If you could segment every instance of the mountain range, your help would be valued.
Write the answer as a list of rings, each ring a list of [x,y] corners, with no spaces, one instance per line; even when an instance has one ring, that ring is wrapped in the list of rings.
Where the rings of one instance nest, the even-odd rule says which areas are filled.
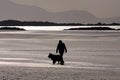
[[[100,18],[100,22],[105,23],[109,23],[107,24],[114,23],[120,23],[120,17],[112,17],[110,18]]]
[[[112,22],[120,23],[120,17],[106,18],[98,18],[94,15],[86,11],[70,10],[72,11],[57,12],[55,13],[49,12],[41,8],[35,6],[25,5],[18,4],[14,3],[9,0],[0,0],[0,20],[14,20],[29,21],[45,21],[59,23],[94,23],[92,24],[100,22],[107,23],[114,23]]]

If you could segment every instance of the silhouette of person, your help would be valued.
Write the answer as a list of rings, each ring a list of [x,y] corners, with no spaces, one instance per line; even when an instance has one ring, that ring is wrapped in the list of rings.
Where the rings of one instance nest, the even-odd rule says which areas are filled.
[[[61,57],[61,65],[64,65],[63,55],[65,51],[67,53],[66,45],[61,41],[63,40],[59,40],[59,42],[57,46],[56,53],[58,53],[58,50]]]

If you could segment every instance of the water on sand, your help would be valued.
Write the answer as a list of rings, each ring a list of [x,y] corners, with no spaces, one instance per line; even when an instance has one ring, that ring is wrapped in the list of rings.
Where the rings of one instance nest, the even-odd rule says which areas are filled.
[[[44,67],[71,68],[76,68],[95,69],[119,69],[120,65],[120,53],[119,55],[120,49],[120,42],[119,44],[120,38],[120,32],[118,31],[22,31],[18,32],[0,32],[0,65],[11,66],[15,66],[34,67]],[[68,49],[68,53],[64,54],[65,64],[64,66],[58,65],[52,65],[51,60],[47,57],[50,52],[55,54],[55,50],[58,42],[59,40],[63,40],[65,42]]]

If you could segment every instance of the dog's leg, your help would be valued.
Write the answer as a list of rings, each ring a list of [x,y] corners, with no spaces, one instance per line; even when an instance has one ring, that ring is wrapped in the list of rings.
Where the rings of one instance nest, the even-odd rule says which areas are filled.
[[[53,60],[53,64],[55,64],[57,62]]]

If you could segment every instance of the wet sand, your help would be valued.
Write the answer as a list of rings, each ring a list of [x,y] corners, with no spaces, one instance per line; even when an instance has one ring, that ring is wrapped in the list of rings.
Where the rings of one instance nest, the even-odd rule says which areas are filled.
[[[120,79],[119,74],[120,76],[120,42],[119,44],[120,38],[120,31],[19,31],[15,32],[9,31],[11,32],[0,32],[0,79],[3,80],[54,80],[118,80]],[[55,51],[58,41],[62,39],[65,43],[68,49],[68,53],[64,54],[65,65],[52,65],[52,64],[51,60],[47,57],[49,53],[54,53],[55,55]]]

